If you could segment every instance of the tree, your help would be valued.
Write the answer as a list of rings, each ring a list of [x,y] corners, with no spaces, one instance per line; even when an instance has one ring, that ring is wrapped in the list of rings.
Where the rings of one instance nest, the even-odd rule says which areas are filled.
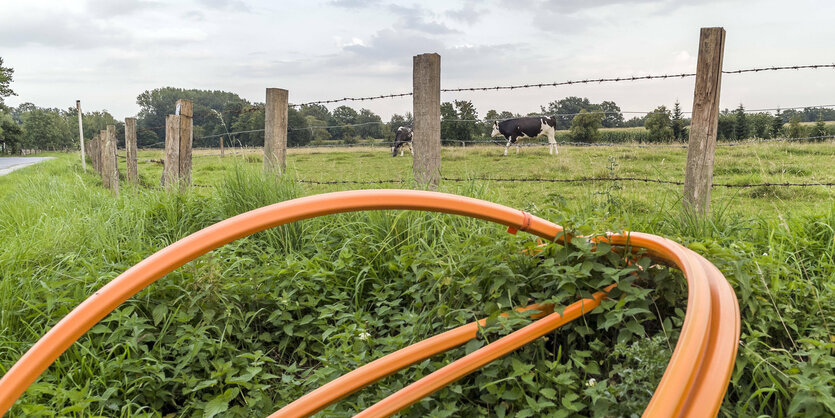
[[[477,113],[471,101],[455,100],[454,104],[449,102],[445,102],[441,104],[441,114],[442,118],[441,129],[441,136],[442,140],[458,141],[471,141],[473,133],[477,132],[477,124],[471,121],[477,120]]]
[[[670,111],[663,105],[657,108],[651,113],[647,115],[645,126],[648,131],[651,142],[666,142],[673,139],[673,131]]]
[[[775,116],[772,121],[771,127],[772,137],[777,139],[782,132],[784,124],[785,122],[781,113],[780,109],[778,109]]]
[[[683,141],[685,138],[685,130],[684,121],[682,117],[682,113],[679,101],[677,99],[674,104],[673,113],[672,111],[671,127],[673,131],[673,138],[677,141]]]
[[[575,96],[571,96],[549,103],[548,108],[541,107],[542,113],[546,113],[552,115],[556,115],[556,129],[569,129],[573,119],[574,115],[578,114],[581,110],[591,111],[600,109],[599,105],[593,105],[588,98],[582,98]]]
[[[357,134],[363,138],[370,138],[375,139],[382,138],[382,120],[380,116],[368,109],[361,109],[357,117],[356,122],[361,125],[356,127]]]
[[[37,108],[33,110],[25,113],[21,116],[23,123],[23,146],[26,148],[58,150],[73,147],[73,140],[68,126],[65,120],[57,110]]]
[[[604,112],[604,115],[602,121],[602,127],[608,128],[621,127],[624,121],[621,109],[617,106],[615,102],[611,101],[602,101],[599,106],[600,110]]]
[[[771,123],[773,119],[769,114],[761,112],[748,115],[751,136],[758,138],[765,138],[769,137],[771,129]]]
[[[305,118],[307,124],[311,132],[312,140],[317,141],[321,141],[330,139],[330,133],[323,127],[326,126],[326,122],[315,117],[311,115],[307,115]]]
[[[151,90],[147,90],[137,96],[137,103],[140,107],[140,111],[137,117],[137,130],[149,129],[153,131],[158,138],[165,138],[165,116],[175,112],[175,102],[180,99],[191,100],[193,104],[193,123],[196,139],[201,135],[210,135],[226,133],[226,129],[218,116],[214,111],[221,112],[225,123],[231,129],[242,116],[245,120],[238,125],[249,125],[250,115],[242,111],[251,108],[251,104],[234,93],[215,90],[184,89],[169,87],[164,87]],[[264,129],[263,125],[255,129]]]
[[[793,115],[789,122],[789,125],[787,129],[787,136],[790,138],[800,138],[804,136],[803,127],[799,124],[802,120],[802,115]]]
[[[9,87],[11,82],[12,82],[14,70],[3,66],[3,59],[4,58],[0,57],[0,111],[5,107],[4,102],[4,98],[15,95],[17,94]]]
[[[724,112],[720,114],[718,119],[717,136],[717,140],[730,140],[734,138],[735,133],[736,116],[728,112]]]
[[[316,119],[320,121],[327,121],[331,116],[330,111],[324,105],[318,104],[305,104],[300,107],[299,111],[303,117],[312,116]]]
[[[599,130],[602,126],[603,113],[597,112],[589,112],[583,109],[572,119],[570,130],[570,134],[573,141],[590,143],[595,142],[599,139]]]
[[[819,115],[815,125],[812,131],[811,136],[816,137],[824,137],[828,135],[828,133],[826,129],[826,125],[823,119],[822,111]],[[826,138],[816,138],[815,142],[821,142]]]
[[[290,147],[294,147],[305,146],[311,141],[312,137],[311,131],[308,127],[305,117],[298,111],[291,107],[288,110],[288,123],[287,146]],[[261,126],[263,129],[264,125],[262,120]],[[264,114],[262,110],[261,115]]]
[[[23,140],[23,130],[21,126],[13,120],[10,114],[0,113],[0,153],[16,154],[20,152]]]
[[[328,121],[328,125],[337,127],[328,129],[333,139],[342,140],[346,138],[349,138],[355,135],[355,129],[351,126],[342,126],[345,125],[355,125],[359,114],[353,109],[345,105],[335,108],[330,119]]]
[[[741,103],[734,113],[735,115],[734,138],[737,140],[741,140],[745,139],[749,137],[749,124],[745,112],[744,108]]]

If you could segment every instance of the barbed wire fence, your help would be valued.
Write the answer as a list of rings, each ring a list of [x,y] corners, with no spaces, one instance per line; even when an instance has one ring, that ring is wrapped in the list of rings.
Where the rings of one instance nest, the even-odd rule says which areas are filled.
[[[439,89],[441,93],[483,92],[554,87],[574,85],[631,82],[653,80],[680,79],[696,77],[697,73],[680,73],[633,76],[595,78],[554,82],[465,87]],[[464,178],[441,177],[442,180],[454,182],[474,181],[567,183],[576,182],[627,181],[676,185],[681,186],[684,182],[631,177],[582,178],[568,179],[480,177]],[[360,102],[413,96],[414,92],[405,92],[356,97],[345,97],[296,103],[285,103],[288,107],[298,108],[309,106],[351,102]],[[814,64],[812,65],[773,66],[720,71],[726,75],[809,69],[835,69],[835,64]],[[560,141],[558,145],[614,147],[636,147],[647,148],[654,147],[687,148],[684,143],[649,144],[645,143],[592,143]],[[818,135],[795,138],[775,138],[721,143],[717,146],[735,146],[761,143],[806,141],[832,139],[835,135]],[[832,187],[833,183],[788,183],[731,184],[713,183],[714,187],[742,188],[755,187],[806,187],[821,186]],[[288,128],[287,131],[346,128],[389,124],[381,121],[374,121],[352,124],[328,125],[316,125]],[[317,184],[372,184],[405,183],[405,180],[379,180],[369,181],[347,180],[331,181],[297,180],[302,183]],[[251,129],[194,137],[195,141],[221,137],[231,138],[235,135],[265,133],[267,129]],[[835,105],[817,105],[775,108],[749,109],[744,112],[750,113],[813,108],[833,108]],[[361,147],[391,145],[390,141],[358,144],[320,144],[312,147]],[[502,119],[452,119],[440,120],[442,124],[460,123],[488,124]],[[259,104],[242,109],[230,109],[223,112],[241,114],[266,110],[264,105]],[[588,113],[615,114],[639,114],[648,115],[660,112],[654,111],[600,111],[594,110]],[[462,145],[471,144],[500,144],[504,145],[504,141],[480,140],[465,141],[455,140],[449,142]],[[580,113],[545,113],[537,116],[572,117]],[[544,146],[548,143],[529,143],[524,146]],[[158,129],[163,127],[150,127],[139,130],[149,130]],[[681,114],[693,114],[687,110]]]

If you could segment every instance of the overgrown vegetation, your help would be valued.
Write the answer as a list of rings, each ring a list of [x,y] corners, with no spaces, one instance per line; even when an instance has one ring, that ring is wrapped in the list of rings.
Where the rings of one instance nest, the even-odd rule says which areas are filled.
[[[244,238],[203,256],[154,283],[107,317],[67,351],[19,401],[10,416],[263,416],[337,376],[404,346],[481,317],[494,317],[473,342],[397,373],[326,410],[325,416],[347,416],[530,320],[525,314],[499,319],[496,314],[533,301],[566,304],[616,281],[619,289],[597,311],[497,361],[404,411],[406,416],[591,416],[640,414],[664,370],[681,325],[687,296],[682,278],[675,270],[629,267],[607,248],[596,252],[578,241],[574,247],[548,246],[540,259],[521,252],[536,244],[530,237],[509,235],[496,225],[449,215],[388,211],[338,215],[310,220]],[[710,220],[687,219],[678,209],[678,190],[652,189],[652,199],[636,200],[636,186],[618,183],[586,189],[585,198],[570,197],[563,188],[534,185],[521,197],[500,186],[444,183],[448,191],[521,207],[584,235],[609,230],[636,230],[670,237],[705,256],[721,269],[737,292],[742,313],[742,343],[721,416],[835,415],[835,336],[835,207],[831,194],[785,197],[818,199],[812,211],[768,208],[752,213],[743,195],[718,197]],[[406,160],[363,152],[293,154],[290,159],[291,176],[282,180],[263,178],[257,160],[195,158],[195,182],[210,185],[180,196],[153,189],[128,187],[114,200],[92,174],[81,174],[75,155],[63,157],[0,177],[0,291],[0,368],[4,373],[35,340],[79,302],[115,276],[167,244],[229,216],[264,205],[324,190],[295,183],[292,176],[310,178],[309,164],[322,175],[362,176],[346,167],[360,165],[367,174],[378,163],[397,173]],[[607,152],[599,174],[610,177],[634,169],[626,154]],[[784,156],[804,151],[819,159],[832,154],[831,144],[781,148]],[[593,163],[597,150],[574,149],[572,160]],[[159,167],[146,161],[141,167],[143,178],[158,179]],[[547,158],[529,152],[515,162]],[[475,166],[458,159],[459,170],[473,170]],[[489,151],[467,150],[483,161]],[[813,165],[791,175],[809,176]],[[496,171],[511,158],[489,164]],[[744,162],[723,168],[751,168]],[[643,161],[644,166],[658,166],[659,160]]]

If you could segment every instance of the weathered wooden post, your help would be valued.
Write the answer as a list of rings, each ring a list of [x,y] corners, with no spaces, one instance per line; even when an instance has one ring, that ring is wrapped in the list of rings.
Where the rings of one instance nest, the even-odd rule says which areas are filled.
[[[91,165],[95,171],[99,171],[97,163],[97,147],[98,135],[95,135],[89,142],[88,140],[89,145],[88,150],[88,154],[91,160]]]
[[[167,115],[166,118],[164,166],[160,184],[168,190],[172,190],[177,183],[179,178],[179,171],[180,133],[180,116],[176,115]]]
[[[687,157],[683,201],[686,209],[698,215],[708,215],[709,208],[718,124],[719,105],[725,32],[721,27],[701,28],[700,36],[693,108]]]
[[[98,169],[100,175],[103,179],[104,173],[103,173],[105,157],[105,144],[107,136],[107,132],[105,128],[105,130],[100,130],[99,135],[99,139],[97,156],[99,160]]]
[[[180,189],[184,190],[191,185],[192,179],[192,156],[193,134],[193,101],[180,99],[176,103],[176,109],[175,114],[179,116],[179,169],[178,174]]]
[[[82,114],[81,109],[80,100],[76,100],[76,105],[78,118],[78,122],[80,142],[81,155],[82,167],[83,171],[86,171],[85,143],[83,135]]]
[[[224,142],[222,134],[220,137],[220,155],[222,159],[224,156]]]
[[[266,88],[266,94],[265,117],[265,134],[263,154],[264,154],[264,169],[266,173],[274,173],[278,175],[282,174],[286,167],[286,153],[287,137],[288,115],[288,91],[284,89],[274,88]]]
[[[125,137],[126,159],[126,175],[128,183],[136,185],[139,183],[138,178],[137,136],[136,127],[136,118],[129,118],[131,117],[125,119]]]
[[[414,120],[413,143],[414,150],[413,161],[413,174],[418,183],[431,189],[436,189],[440,180],[440,153],[441,149],[440,132],[440,55],[432,53],[418,55],[413,57],[413,108]]]
[[[103,160],[102,177],[104,186],[110,189],[114,195],[119,195],[119,176],[117,158],[117,147],[115,125],[107,125],[106,133],[102,155]]]

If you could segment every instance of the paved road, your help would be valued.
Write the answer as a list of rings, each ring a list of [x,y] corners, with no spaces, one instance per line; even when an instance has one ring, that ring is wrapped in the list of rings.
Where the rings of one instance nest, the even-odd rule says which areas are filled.
[[[54,158],[55,157],[4,157],[0,159],[0,176],[7,174],[15,170],[46,160]]]

